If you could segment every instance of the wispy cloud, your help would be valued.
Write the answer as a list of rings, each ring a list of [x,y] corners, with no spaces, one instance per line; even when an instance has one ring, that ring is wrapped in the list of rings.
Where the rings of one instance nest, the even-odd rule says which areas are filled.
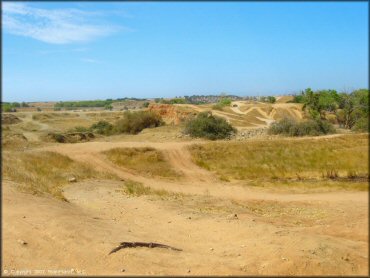
[[[71,53],[75,52],[78,53],[85,52],[89,49],[87,48],[68,48],[66,49],[58,49],[46,50],[42,50],[38,51],[38,54],[45,55],[51,54],[66,53]]]
[[[91,63],[96,64],[101,62],[99,61],[94,59],[88,58],[83,58],[80,60],[86,63]]]
[[[64,44],[90,41],[100,37],[109,35],[120,30],[127,29],[122,27],[104,24],[104,25],[94,23],[93,20],[97,13],[84,11],[77,9],[44,9],[32,7],[23,3],[2,2],[3,18],[3,23],[4,31],[11,34],[28,37],[48,43],[55,44]]]

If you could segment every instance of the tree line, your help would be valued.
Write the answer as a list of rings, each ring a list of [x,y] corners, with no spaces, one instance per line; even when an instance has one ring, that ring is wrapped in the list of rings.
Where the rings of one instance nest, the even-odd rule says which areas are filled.
[[[367,131],[369,130],[369,89],[362,89],[356,90],[350,93],[339,93],[335,90],[320,90],[314,91],[308,88],[299,94],[295,96],[292,102],[303,104],[303,108],[309,115],[313,119],[318,119],[327,120],[331,119],[341,127],[354,130]],[[332,117],[328,116],[332,114]]]

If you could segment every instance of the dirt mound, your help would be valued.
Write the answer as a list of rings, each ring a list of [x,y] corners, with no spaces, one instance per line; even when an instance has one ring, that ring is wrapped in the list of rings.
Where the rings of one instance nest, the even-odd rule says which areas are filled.
[[[58,118],[69,118],[78,117],[81,115],[74,113],[41,113],[39,114],[33,114],[32,117],[33,120],[41,121],[53,119]]]
[[[278,96],[280,97],[276,97],[276,103],[286,103],[293,100],[295,98],[292,96]]]
[[[67,133],[63,134],[55,133],[48,133],[46,136],[46,140],[49,141],[53,141],[61,143],[74,143],[90,141],[91,139],[95,138],[94,134],[90,132],[75,132],[71,133]]]
[[[2,114],[1,116],[2,124],[16,124],[22,121],[16,116],[11,114]]]
[[[185,109],[185,107],[181,107],[169,104],[151,104],[148,108],[148,110],[156,113],[160,115],[167,124],[171,124],[171,123],[176,125],[187,120],[188,118],[193,116],[197,114],[196,112],[191,109]]]
[[[3,134],[2,142],[2,146],[7,147],[17,147],[26,145],[28,141],[26,137],[21,133],[16,133],[12,134],[6,133],[7,134]]]

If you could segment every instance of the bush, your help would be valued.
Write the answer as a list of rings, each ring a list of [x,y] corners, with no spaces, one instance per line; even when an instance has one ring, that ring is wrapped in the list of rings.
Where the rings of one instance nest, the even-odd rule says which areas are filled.
[[[276,98],[273,96],[270,96],[266,97],[261,97],[260,100],[261,102],[274,103],[276,102]]]
[[[90,130],[91,129],[81,126],[76,126],[75,128],[70,131],[73,132],[89,132]]]
[[[114,107],[110,104],[106,104],[104,107],[105,110],[112,110],[113,108]]]
[[[157,127],[163,125],[163,122],[161,116],[153,112],[149,111],[140,111],[134,112],[126,111],[124,114],[124,118],[117,121],[114,127],[114,131],[118,133],[125,133],[136,134],[146,128],[152,128]]]
[[[17,110],[16,109],[9,106],[5,106],[4,108],[3,106],[3,111],[6,112],[16,112]]]
[[[185,128],[184,133],[188,134],[193,137],[201,137],[206,138],[212,140],[229,138],[232,135],[236,133],[236,129],[231,126],[225,119],[218,117],[214,116],[209,112],[201,112],[194,118],[188,121]]]
[[[225,105],[223,105],[219,103],[218,103],[212,106],[213,111],[214,110],[218,110],[222,111],[224,106]]]
[[[231,104],[232,100],[231,102],[231,99],[227,98],[222,98],[219,100],[219,104],[224,105],[222,106],[227,106]]]
[[[289,136],[304,136],[308,135],[315,136],[326,134],[335,133],[335,129],[334,129],[333,125],[326,121],[320,120],[309,120],[301,122],[297,122],[290,118],[285,118],[280,121],[272,124],[268,130],[269,134],[281,134]]]
[[[229,106],[231,103],[231,99],[227,98],[221,98],[219,101],[219,102],[212,106],[212,109],[217,110],[218,110],[222,111],[224,107]]]
[[[93,124],[90,128],[91,131],[100,134],[108,135],[112,134],[113,130],[113,125],[106,121],[104,121],[102,120],[97,123]]]
[[[148,102],[144,102],[142,106],[144,107],[142,108],[147,108],[148,107],[150,103]]]
[[[357,131],[368,132],[370,131],[369,126],[369,119],[364,117],[365,118],[360,118],[355,124],[352,129],[352,130]]]

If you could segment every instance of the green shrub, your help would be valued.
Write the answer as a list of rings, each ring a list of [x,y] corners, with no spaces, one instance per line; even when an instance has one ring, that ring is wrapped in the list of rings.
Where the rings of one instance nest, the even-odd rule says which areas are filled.
[[[223,105],[219,103],[218,103],[212,106],[213,111],[214,110],[217,110],[222,111],[224,106],[225,105]]]
[[[236,129],[231,126],[225,119],[219,117],[213,116],[209,111],[200,113],[194,118],[188,121],[185,128],[184,133],[188,134],[193,137],[199,137],[206,138],[212,140],[229,138],[232,135],[236,133]]]
[[[305,135],[316,136],[326,134],[335,133],[335,129],[334,129],[333,125],[326,121],[320,120],[321,119],[315,120],[309,120],[301,122],[297,122],[293,119],[289,118],[285,118],[280,121],[272,124],[268,130],[269,134],[281,134],[289,136],[307,136]]]
[[[91,129],[81,126],[76,126],[75,128],[70,131],[73,132],[89,132],[90,130]]]
[[[227,98],[222,98],[219,100],[219,104],[224,105],[222,106],[227,106],[231,104],[231,99]]]
[[[148,107],[150,103],[148,102],[144,102],[142,106],[144,107],[142,108],[147,108]]]
[[[123,119],[118,120],[114,126],[114,131],[117,133],[125,133],[136,134],[146,128],[152,128],[160,126],[164,124],[161,116],[153,112],[149,111],[137,111],[135,112],[125,111]]]
[[[269,96],[265,97],[261,97],[260,100],[261,102],[274,103],[276,102],[276,98],[273,96]]]
[[[97,123],[93,124],[90,128],[91,131],[96,133],[105,135],[109,135],[113,133],[113,125],[106,121],[102,120]]]
[[[105,110],[112,110],[113,108],[114,107],[110,104],[106,104],[104,107]]]
[[[357,121],[354,125],[352,129],[352,130],[357,131],[368,132],[370,131],[369,126],[369,119],[364,117],[357,120]]]
[[[219,102],[212,106],[212,109],[217,110],[218,110],[222,111],[224,107],[229,106],[231,103],[231,99],[223,97],[223,98],[220,99]]]

